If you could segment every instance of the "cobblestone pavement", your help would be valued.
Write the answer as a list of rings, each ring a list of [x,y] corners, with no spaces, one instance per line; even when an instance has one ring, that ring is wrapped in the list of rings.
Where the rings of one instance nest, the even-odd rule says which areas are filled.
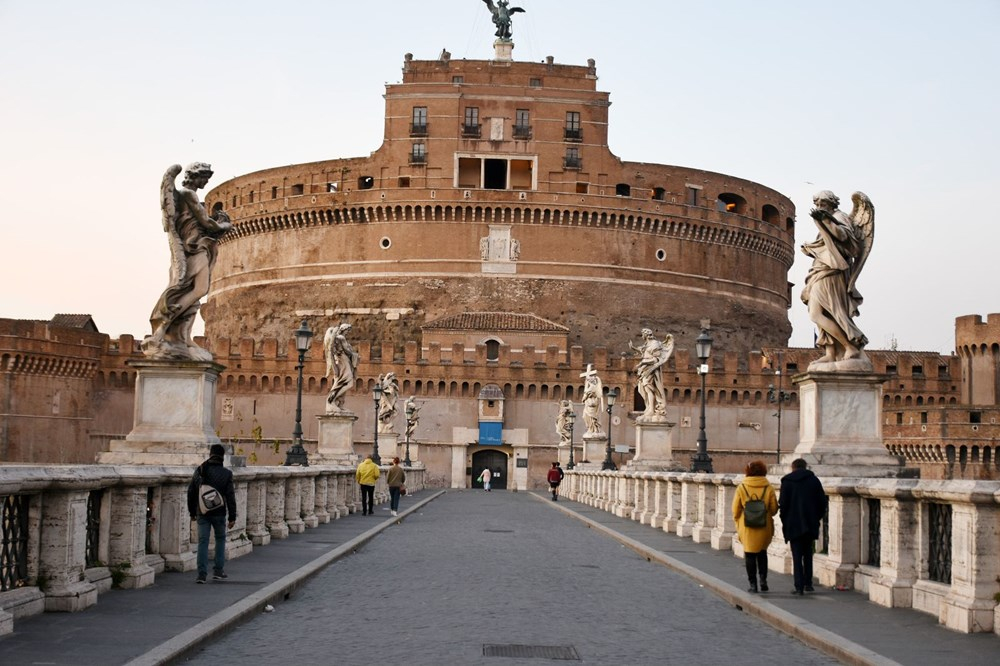
[[[837,662],[737,609],[689,578],[656,563],[526,493],[466,491],[449,491],[373,539],[357,552],[330,565],[286,600],[216,640],[184,662],[194,664],[444,664],[537,665],[547,660],[535,655],[574,657],[587,664],[777,664],[831,664]],[[520,656],[483,656],[487,649]]]

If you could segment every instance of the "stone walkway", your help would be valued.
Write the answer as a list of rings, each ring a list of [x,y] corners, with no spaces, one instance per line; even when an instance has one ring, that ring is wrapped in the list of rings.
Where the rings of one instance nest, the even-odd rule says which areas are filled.
[[[424,491],[404,499],[399,518],[390,518],[383,505],[373,518],[356,514],[264,547],[227,565],[229,581],[195,586],[193,573],[159,575],[153,588],[104,594],[96,606],[78,614],[47,614],[15,622],[15,633],[0,639],[0,664],[221,664],[370,664],[374,663],[531,665],[558,658],[592,664],[730,664],[734,662],[817,664],[995,664],[1000,650],[1000,636],[962,635],[943,629],[924,613],[878,608],[859,594],[821,589],[807,598],[792,597],[790,577],[770,573],[771,594],[746,594],[741,559],[573,502],[552,502],[541,494],[469,491]]]

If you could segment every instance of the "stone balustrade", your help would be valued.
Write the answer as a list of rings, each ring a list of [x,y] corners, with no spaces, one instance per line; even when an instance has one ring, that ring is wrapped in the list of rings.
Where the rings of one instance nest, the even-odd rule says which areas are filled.
[[[193,472],[191,467],[86,465],[42,466],[0,465],[0,509],[2,513],[2,546],[0,550],[0,635],[12,632],[14,620],[46,611],[80,611],[98,602],[99,595],[114,586],[137,589],[150,585],[162,571],[190,571],[196,568],[197,533],[187,509],[187,488]],[[232,559],[250,554],[254,548],[339,518],[361,507],[353,467],[323,465],[307,467],[233,467],[237,504],[237,523],[228,531],[227,558]],[[425,487],[425,468],[420,464],[407,470],[407,487],[413,492]],[[389,496],[384,473],[376,485],[375,502],[386,502]]]
[[[961,632],[1000,632],[1000,482],[869,478],[822,478],[830,503],[814,563],[815,574],[823,585],[865,593],[873,603],[888,607],[912,608],[936,616],[941,624]],[[570,499],[682,536],[743,556],[732,517],[731,504],[742,475],[657,472],[573,471],[568,472],[559,492]],[[770,569],[784,573],[791,573],[791,555],[781,536],[780,519],[776,517],[776,537],[768,549]],[[777,492],[780,478],[770,477]],[[734,580],[743,578],[735,567]]]

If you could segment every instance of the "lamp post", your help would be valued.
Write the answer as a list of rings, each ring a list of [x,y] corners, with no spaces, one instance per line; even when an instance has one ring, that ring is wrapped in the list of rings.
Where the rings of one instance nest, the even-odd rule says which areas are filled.
[[[781,460],[781,429],[782,409],[783,403],[791,398],[791,393],[782,390],[782,356],[780,352],[778,354],[778,369],[774,372],[778,379],[778,385],[776,390],[774,384],[770,384],[768,390],[768,398],[771,403],[777,403],[777,411],[776,415],[777,421],[777,442],[776,463],[780,464]]]
[[[405,440],[405,450],[404,467],[411,467],[410,451],[409,447],[410,437],[410,432],[413,425],[413,416],[416,410],[413,404],[408,403],[405,408],[406,427]]]
[[[296,367],[298,371],[297,394],[297,402],[294,428],[293,433],[293,445],[286,454],[285,466],[299,465],[308,467],[308,459],[307,454],[302,445],[301,411],[304,358],[310,346],[313,333],[308,326],[307,322],[304,318],[299,328],[294,331],[296,347],[298,354],[298,363]]]
[[[606,450],[606,456],[602,466],[602,470],[616,470],[617,468],[612,459],[611,432],[612,418],[612,409],[618,397],[618,389],[616,388],[608,393],[607,398],[608,428]]]
[[[566,416],[567,424],[567,428],[569,435],[569,459],[567,465],[567,470],[571,470],[575,468],[574,454],[573,447],[574,449],[573,433],[575,418],[575,411],[570,411]]]
[[[701,400],[699,433],[697,440],[697,453],[691,457],[691,471],[713,473],[711,459],[707,452],[707,439],[705,430],[706,386],[706,376],[709,370],[708,362],[711,352],[712,338],[704,327],[696,340],[696,354],[700,362],[699,371],[701,375]]]
[[[372,459],[375,464],[380,465],[381,461],[378,449],[379,419],[378,417],[380,404],[383,391],[381,384],[376,383],[373,392],[375,409],[374,414],[375,418],[374,423],[374,435]]]

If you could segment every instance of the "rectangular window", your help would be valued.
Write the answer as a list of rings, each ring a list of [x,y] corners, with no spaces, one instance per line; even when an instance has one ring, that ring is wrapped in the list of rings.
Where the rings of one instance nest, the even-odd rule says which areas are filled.
[[[398,178],[398,187],[403,188],[410,188],[410,177],[406,176],[402,176]]]
[[[568,140],[574,140],[578,141],[582,139],[581,118],[579,112],[566,112],[565,139]]]
[[[529,82],[529,86],[532,87],[542,87],[542,80],[539,78],[531,78]]]
[[[411,135],[418,136],[425,136],[427,133],[427,107],[413,107],[412,111],[411,128]]]
[[[583,194],[587,194],[589,191],[589,183],[583,182],[576,182],[576,193]]]
[[[913,365],[912,368],[912,376],[916,378],[923,378],[923,365]]]
[[[687,186],[687,205],[691,206],[695,206],[699,205],[699,190],[698,188]]]
[[[479,112],[479,107],[466,107],[464,121],[462,131],[463,136],[472,137],[480,137]]]
[[[303,195],[304,191],[304,184],[296,184],[291,186],[291,196],[298,196]]]
[[[530,113],[529,110],[523,109],[516,109],[515,122],[513,130],[513,137],[516,139],[531,139]]]
[[[412,145],[410,159],[411,164],[422,164],[426,162],[426,144],[422,142],[417,142]]]
[[[464,76],[458,75],[456,75],[452,77],[452,83],[455,84],[463,84],[464,82]]]
[[[271,198],[275,200],[278,196],[278,187],[276,186],[272,186],[271,191]]]
[[[897,411],[896,416],[896,425],[903,425],[903,413]]]
[[[567,147],[566,151],[564,167],[567,169],[580,169],[582,165],[578,147]]]
[[[926,412],[921,412],[920,415],[920,420],[921,424],[927,424],[928,422],[928,413]]]
[[[974,411],[969,414],[971,424],[980,424],[982,421],[982,413],[978,411]]]

